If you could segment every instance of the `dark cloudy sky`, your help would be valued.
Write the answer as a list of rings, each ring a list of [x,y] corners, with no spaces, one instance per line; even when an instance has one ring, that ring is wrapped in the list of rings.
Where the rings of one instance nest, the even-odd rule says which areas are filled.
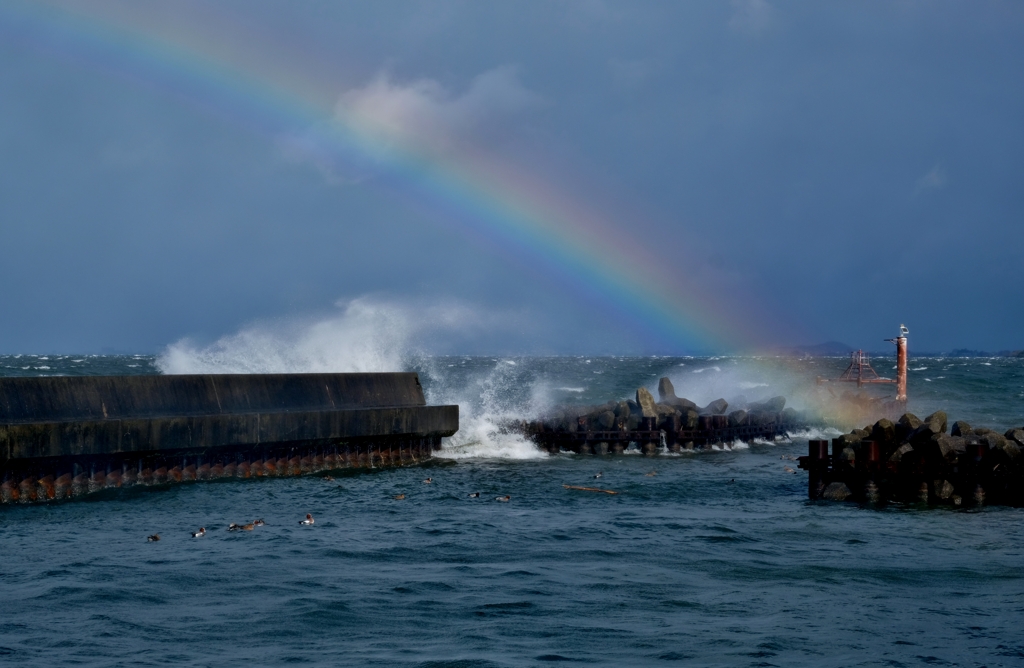
[[[17,0],[0,7],[0,353],[129,351],[154,352],[185,336],[208,342],[253,323],[327,317],[353,299],[417,306],[452,304],[458,313],[486,314],[459,344],[468,352],[667,353],[698,351],[715,335],[666,337],[656,324],[572,286],[573,279],[520,249],[472,232],[474,223],[420,199],[385,169],[317,153],[300,126],[255,124],[240,102],[181,71],[151,66],[140,44],[167,43],[228,68],[314,83],[307,99],[369,115],[399,133],[427,136],[435,156],[467,148],[538,180],[560,198],[603,212],[614,225],[592,233],[650,250],[646,262],[666,268],[666,281],[691,276],[685,288],[738,313],[728,321],[759,346],[813,343],[833,339],[876,350],[905,321],[916,350],[1024,348],[1024,8],[1020,2],[786,2],[775,0],[720,2],[401,2],[23,3]]]

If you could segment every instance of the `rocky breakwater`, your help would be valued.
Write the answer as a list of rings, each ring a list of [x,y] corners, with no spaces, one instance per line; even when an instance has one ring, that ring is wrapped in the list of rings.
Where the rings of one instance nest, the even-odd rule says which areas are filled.
[[[808,457],[800,457],[800,467],[809,471],[809,497],[840,501],[883,502],[892,501],[955,506],[989,504],[1024,506],[1024,427],[1011,429],[1003,433],[957,421],[947,429],[947,414],[940,410],[922,419],[907,412],[895,422],[884,419],[833,439],[831,456],[827,451],[827,441],[810,441]]]
[[[678,397],[669,378],[661,378],[658,385],[658,401],[647,388],[638,388],[633,399],[614,401],[595,406],[565,406],[538,420],[511,426],[550,452],[568,451],[597,455],[620,454],[631,448],[638,448],[645,454],[654,455],[663,452],[678,452],[756,438],[773,439],[803,424],[803,417],[796,411],[785,407],[785,397],[776,397],[764,402],[752,403],[731,411],[726,399],[717,399],[702,407],[685,398]]]

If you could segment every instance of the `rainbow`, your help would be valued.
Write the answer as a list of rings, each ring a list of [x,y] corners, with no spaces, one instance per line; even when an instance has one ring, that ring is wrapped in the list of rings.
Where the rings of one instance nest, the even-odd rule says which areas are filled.
[[[478,153],[464,151],[442,156],[414,137],[387,136],[373,121],[334,107],[339,90],[300,67],[289,67],[287,49],[279,48],[274,61],[247,59],[185,25],[158,25],[144,16],[146,6],[135,5],[132,17],[105,15],[96,9],[87,14],[45,4],[16,1],[0,5],[0,34],[36,50],[157,89],[180,101],[277,141],[285,135],[302,135],[304,145],[331,162],[352,165],[371,164],[387,173],[386,186],[464,226],[467,235],[480,237],[526,260],[572,288],[584,298],[609,310],[609,318],[630,322],[663,349],[678,352],[752,351],[758,347],[765,322],[753,328],[751,315],[763,301],[749,298],[724,302],[681,273],[651,263],[649,250],[638,240],[626,238],[603,216],[532,179],[530,175]]]

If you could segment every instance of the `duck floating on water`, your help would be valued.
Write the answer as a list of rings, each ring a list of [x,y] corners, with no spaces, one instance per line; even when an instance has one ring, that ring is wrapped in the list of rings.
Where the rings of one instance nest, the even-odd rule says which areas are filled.
[[[603,476],[603,472],[599,472],[593,476],[596,479],[598,479],[602,477]]]
[[[426,484],[431,484],[433,481],[431,477],[426,478],[428,479],[423,480],[423,483]]]
[[[205,527],[201,527],[198,531],[190,533],[193,538],[197,538],[205,536],[206,532],[206,531]]]
[[[255,521],[247,524],[239,525],[241,524],[231,523],[228,528],[229,531],[238,531],[236,530],[252,531],[256,526]]]
[[[160,540],[160,535],[158,534],[154,534],[147,537],[147,542],[155,542]]]
[[[509,502],[511,498],[510,495],[507,495],[503,496],[495,497],[495,500],[499,502]]]
[[[300,521],[300,525],[312,525],[316,522],[311,514],[307,513],[306,518]]]
[[[469,493],[468,496],[470,498],[477,498],[481,495],[480,494],[479,492],[472,492],[474,493]]]
[[[404,493],[402,494],[393,495],[392,498],[395,500],[401,500],[405,499],[406,495]]]

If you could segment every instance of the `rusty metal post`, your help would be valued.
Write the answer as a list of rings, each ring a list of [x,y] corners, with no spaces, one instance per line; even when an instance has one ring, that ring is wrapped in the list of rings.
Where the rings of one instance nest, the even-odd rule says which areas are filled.
[[[897,353],[897,392],[896,401],[907,402],[907,337],[901,336],[896,339]]]
[[[863,441],[863,448],[866,453],[866,464],[869,470],[876,470],[880,465],[880,447],[878,443],[874,441]]]
[[[827,467],[828,461],[828,440],[809,440],[807,468],[808,472],[808,499],[818,499],[822,485],[822,471]]]

